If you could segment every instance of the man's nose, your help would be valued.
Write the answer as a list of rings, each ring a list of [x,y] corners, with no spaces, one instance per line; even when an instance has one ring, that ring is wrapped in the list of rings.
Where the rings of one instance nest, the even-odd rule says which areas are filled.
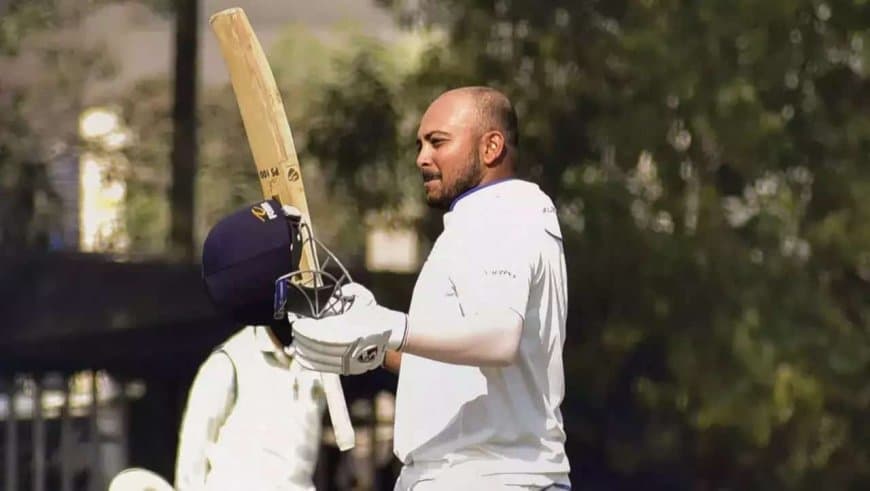
[[[427,166],[433,165],[431,153],[425,146],[419,150],[417,155],[416,162],[417,167],[421,169]]]

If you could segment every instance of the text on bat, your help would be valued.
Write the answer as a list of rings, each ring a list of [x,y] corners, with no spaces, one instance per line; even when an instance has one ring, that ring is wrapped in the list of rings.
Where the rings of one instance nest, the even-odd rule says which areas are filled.
[[[272,168],[259,170],[258,173],[259,178],[264,179],[272,177],[278,177],[280,174],[280,170],[276,167],[270,167]]]

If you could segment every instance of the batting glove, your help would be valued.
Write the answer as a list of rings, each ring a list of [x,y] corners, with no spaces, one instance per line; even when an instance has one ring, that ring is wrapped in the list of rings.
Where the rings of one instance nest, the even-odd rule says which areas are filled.
[[[298,319],[293,324],[295,358],[301,366],[312,370],[349,375],[361,374],[381,366],[387,349],[400,350],[405,340],[407,329],[407,314],[384,308],[373,304],[354,307],[347,313],[319,319]]]

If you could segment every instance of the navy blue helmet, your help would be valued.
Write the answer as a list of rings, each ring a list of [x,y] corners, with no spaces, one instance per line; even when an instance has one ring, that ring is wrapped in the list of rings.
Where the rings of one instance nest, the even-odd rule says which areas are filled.
[[[342,312],[344,300],[339,295],[341,286],[352,281],[348,272],[329,250],[313,238],[310,228],[301,219],[297,209],[283,206],[273,199],[244,207],[218,221],[209,232],[204,242],[202,254],[202,272],[206,290],[217,310],[236,322],[247,325],[287,326],[287,314],[319,318],[329,311]],[[312,269],[302,271],[299,266],[303,246],[312,247],[323,260]]]

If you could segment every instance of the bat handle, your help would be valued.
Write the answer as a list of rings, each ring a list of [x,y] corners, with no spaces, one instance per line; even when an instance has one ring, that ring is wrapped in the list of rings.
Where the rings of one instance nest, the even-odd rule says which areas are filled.
[[[321,373],[321,382],[323,386],[329,413],[337,445],[341,451],[346,451],[354,447],[355,443],[355,435],[348,410],[340,380],[338,374],[328,373]]]

